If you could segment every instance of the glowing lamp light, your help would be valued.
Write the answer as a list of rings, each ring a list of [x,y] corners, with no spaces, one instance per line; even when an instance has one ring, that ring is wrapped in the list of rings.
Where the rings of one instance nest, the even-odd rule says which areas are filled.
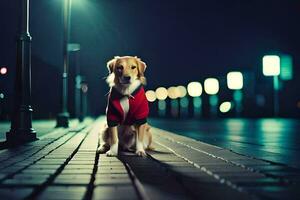
[[[182,86],[177,86],[177,89],[179,93],[179,98],[182,98],[186,96],[187,92],[187,91],[186,87]]]
[[[197,82],[190,82],[187,87],[188,94],[192,97],[197,97],[201,96],[203,90],[202,87],[201,83]]]
[[[160,88],[157,88],[155,92],[156,94],[156,98],[159,100],[164,100],[168,97],[168,93],[167,89],[163,87],[158,87]]]
[[[148,101],[150,102],[154,102],[156,99],[156,95],[155,91],[151,90],[148,90],[145,94]]]
[[[280,73],[280,57],[276,55],[267,55],[263,57],[263,74],[266,76],[278,76]]]
[[[206,93],[210,95],[214,95],[218,93],[219,89],[219,81],[215,78],[207,78],[204,82],[204,89]]]
[[[175,99],[179,97],[179,92],[177,88],[178,87],[172,87],[174,86],[170,87],[169,87],[167,91],[168,91],[168,97],[171,99]]]
[[[1,75],[5,75],[7,72],[7,68],[5,67],[1,67],[0,72]]]
[[[227,75],[227,85],[229,89],[235,90],[239,90],[243,88],[243,76],[241,72],[229,72]]]
[[[230,111],[232,106],[231,103],[232,102],[223,102],[220,106],[219,108],[220,112],[225,113],[229,112]]]

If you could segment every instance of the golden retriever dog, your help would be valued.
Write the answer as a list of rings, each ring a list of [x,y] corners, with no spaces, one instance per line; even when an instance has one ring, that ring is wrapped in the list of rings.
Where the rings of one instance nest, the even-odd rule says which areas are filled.
[[[139,156],[146,156],[145,149],[152,149],[151,145],[152,143],[152,136],[150,131],[150,127],[147,123],[147,119],[149,112],[148,103],[143,86],[147,82],[144,73],[147,65],[138,57],[127,56],[119,57],[115,57],[107,63],[107,67],[110,73],[106,80],[110,87],[106,112],[107,124],[101,132],[101,136],[103,143],[99,147],[97,151],[100,153],[105,153],[109,156],[117,156],[118,152],[119,146],[124,150],[130,150],[135,149],[136,154]]]

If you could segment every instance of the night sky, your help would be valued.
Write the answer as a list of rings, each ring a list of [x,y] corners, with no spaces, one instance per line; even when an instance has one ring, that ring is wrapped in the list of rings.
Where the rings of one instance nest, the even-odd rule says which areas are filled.
[[[261,75],[261,59],[263,55],[271,53],[284,53],[292,55],[294,60],[295,78],[292,83],[294,98],[300,100],[299,90],[300,40],[300,2],[296,0],[251,0],[247,1],[235,0],[180,1],[173,0],[73,0],[70,42],[80,43],[81,49],[79,57],[82,74],[86,76],[89,84],[89,95],[90,113],[99,114],[104,110],[107,87],[103,77],[107,76],[106,61],[116,55],[136,55],[148,64],[146,75],[148,79],[147,88],[154,89],[159,86],[168,86],[181,84],[185,85],[192,80],[202,81],[207,76],[225,76],[229,70],[239,70],[257,73],[258,80]],[[60,74],[62,70],[62,12],[63,0],[31,0],[30,31],[32,37],[33,103],[37,115],[42,116],[53,117],[59,109],[60,90]],[[15,65],[15,41],[17,29],[17,19],[16,0],[1,0],[0,5],[0,66],[7,66],[9,71],[7,77],[0,77],[0,88],[6,93],[8,98],[12,97]],[[74,62],[71,62],[70,73],[74,73]],[[70,83],[72,86],[74,81],[71,77]]]

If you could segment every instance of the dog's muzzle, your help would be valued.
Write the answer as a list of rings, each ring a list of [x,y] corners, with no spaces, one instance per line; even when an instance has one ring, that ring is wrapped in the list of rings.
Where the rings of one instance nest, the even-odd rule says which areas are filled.
[[[124,76],[120,77],[120,83],[123,84],[130,84],[131,82],[131,77],[129,76]]]

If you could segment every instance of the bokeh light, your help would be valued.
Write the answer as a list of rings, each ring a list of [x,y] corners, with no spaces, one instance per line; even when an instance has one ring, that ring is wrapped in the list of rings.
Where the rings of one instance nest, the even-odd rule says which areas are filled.
[[[202,90],[202,86],[200,82],[190,82],[187,87],[188,94],[192,97],[196,97],[201,96],[203,88]]]
[[[0,72],[0,74],[5,75],[7,72],[7,68],[5,67],[1,67]]]
[[[164,100],[168,97],[168,93],[167,89],[163,87],[158,87],[160,88],[157,88],[155,92],[156,94],[156,98],[159,100]]]
[[[267,55],[263,57],[263,74],[266,76],[278,76],[280,73],[280,57],[276,55]]]
[[[231,102],[226,101],[226,102],[221,103],[220,107],[219,108],[220,112],[225,113],[226,113],[230,111],[232,107]]]
[[[180,95],[180,93],[177,87],[171,86],[173,87],[169,87],[167,91],[168,91],[168,97],[171,99],[175,99],[179,97]]]
[[[156,95],[155,91],[151,90],[148,90],[145,94],[148,101],[150,102],[154,102],[156,99]]]
[[[227,75],[227,85],[229,89],[235,90],[239,90],[243,88],[243,74],[240,72],[235,71],[233,72],[229,72]]]
[[[204,82],[204,89],[206,93],[210,95],[214,95],[218,93],[219,89],[219,81],[215,78],[207,78]]]
[[[178,91],[179,93],[179,97],[182,98],[186,96],[187,94],[187,90],[185,86],[179,85],[181,86],[177,86]]]

